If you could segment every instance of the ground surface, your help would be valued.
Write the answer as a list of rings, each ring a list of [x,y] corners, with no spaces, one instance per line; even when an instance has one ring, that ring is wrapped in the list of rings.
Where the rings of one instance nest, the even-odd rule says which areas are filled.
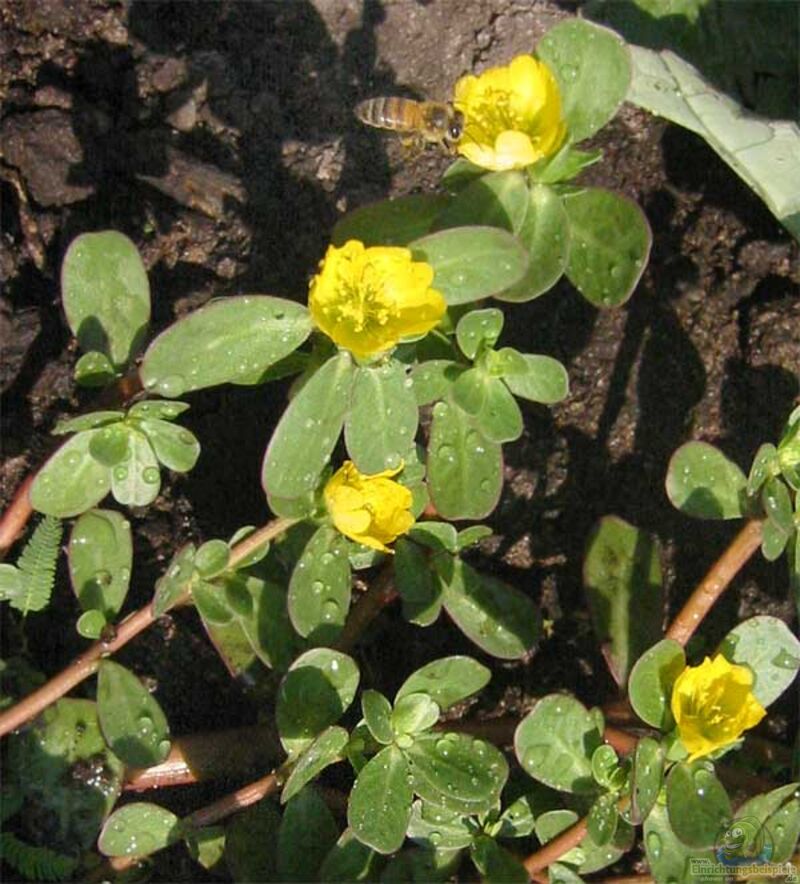
[[[304,300],[309,277],[324,251],[331,226],[342,211],[375,199],[434,188],[448,160],[433,153],[405,163],[400,146],[358,126],[351,113],[356,100],[384,93],[444,98],[459,75],[526,51],[566,12],[555,3],[492,0],[368,3],[328,0],[281,2],[135,2],[129,6],[104,0],[0,0],[0,68],[3,234],[0,245],[3,417],[2,499],[7,502],[24,476],[41,462],[54,421],[90,404],[70,380],[76,355],[59,308],[58,267],[69,240],[80,232],[115,227],[136,241],[150,270],[156,330],[213,296],[257,291]],[[523,710],[533,697],[555,688],[573,691],[587,703],[599,704],[616,693],[592,638],[581,586],[581,559],[588,532],[599,517],[611,512],[655,533],[661,542],[672,613],[732,536],[732,525],[692,523],[672,510],[663,491],[664,472],[673,449],[690,437],[715,442],[746,469],[758,443],[774,439],[798,394],[800,327],[798,250],[760,202],[700,140],[628,106],[596,141],[606,154],[588,180],[628,194],[642,205],[654,230],[651,263],[627,307],[598,314],[566,282],[535,302],[509,308],[510,344],[561,358],[570,372],[571,396],[553,411],[528,407],[524,439],[506,449],[506,490],[491,523],[496,533],[482,549],[479,563],[532,595],[554,623],[553,636],[525,663],[499,665],[484,706]],[[262,451],[285,400],[285,386],[222,388],[193,395],[187,423],[204,444],[201,459],[189,477],[170,480],[153,508],[133,514],[137,559],[131,605],[146,603],[159,572],[181,541],[231,535],[241,524],[261,524],[269,517],[258,481]],[[257,711],[227,675],[190,613],[165,630],[151,630],[125,658],[137,671],[156,680],[175,733],[253,721]],[[474,652],[445,621],[422,633],[391,612],[379,622],[359,653],[367,679],[383,679],[387,692],[412,668],[445,653]],[[792,618],[784,569],[752,563],[706,627],[710,647],[739,619],[757,612]],[[72,658],[82,642],[44,615],[28,624],[34,639],[46,639],[39,665],[51,673]],[[76,617],[64,586],[54,617]],[[778,735],[792,725],[780,714],[771,717]]]

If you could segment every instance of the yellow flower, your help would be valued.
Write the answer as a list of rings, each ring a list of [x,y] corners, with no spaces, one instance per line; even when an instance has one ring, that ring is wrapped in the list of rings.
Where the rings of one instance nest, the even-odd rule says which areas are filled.
[[[752,694],[753,674],[747,667],[730,663],[719,653],[713,660],[707,657],[699,666],[685,668],[675,681],[671,699],[671,710],[676,721],[681,741],[689,753],[689,762],[707,755],[736,741],[742,733],[758,724],[767,712]]]
[[[553,74],[544,63],[527,54],[516,57],[509,65],[489,69],[479,76],[469,75],[461,78],[455,86],[454,105],[465,117],[464,131],[458,143],[458,152],[474,164],[495,171],[523,168],[555,153],[561,146],[566,135],[566,127],[562,118],[560,93]]]
[[[315,324],[337,344],[363,359],[391,349],[403,338],[424,335],[438,323],[446,311],[446,304],[442,294],[431,288],[434,272],[426,262],[413,262],[410,250],[398,247],[366,247],[360,241],[350,240],[340,248],[330,246],[310,287],[309,308]]]
[[[371,475],[362,475],[351,461],[346,461],[327,483],[323,492],[326,506],[335,526],[342,534],[363,545],[385,552],[392,552],[386,545],[409,530],[415,521],[409,510],[412,503],[412,494],[408,489],[389,478],[400,472],[401,467]]]

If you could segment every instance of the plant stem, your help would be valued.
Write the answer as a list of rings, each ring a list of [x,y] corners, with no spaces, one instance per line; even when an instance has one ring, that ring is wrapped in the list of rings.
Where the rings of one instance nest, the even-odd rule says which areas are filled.
[[[367,590],[349,613],[343,629],[334,647],[339,651],[348,652],[358,639],[363,631],[381,611],[385,607],[398,595],[393,583],[393,568],[391,563],[387,563]]]
[[[744,565],[758,549],[761,543],[762,531],[762,524],[760,520],[749,520],[714,564],[692,594],[667,631],[666,637],[674,640],[685,646],[711,608]]]
[[[35,478],[36,473],[32,473],[24,480],[17,489],[10,505],[0,519],[0,559],[2,559],[24,529],[32,513],[32,508],[29,497],[29,492]]]
[[[84,680],[96,672],[102,659],[113,654],[155,621],[152,602],[130,615],[117,626],[114,637],[108,641],[98,640],[64,670],[38,689],[4,712],[0,714],[0,737],[16,729],[55,702]],[[236,545],[231,554],[230,567],[234,567],[259,546],[287,530],[296,520],[279,518],[257,530]],[[184,604],[189,601],[190,595],[187,591],[175,605]]]

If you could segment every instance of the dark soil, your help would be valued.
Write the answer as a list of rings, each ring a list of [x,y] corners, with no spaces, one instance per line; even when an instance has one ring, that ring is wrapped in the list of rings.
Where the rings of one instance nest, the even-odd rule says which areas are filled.
[[[58,270],[67,245],[78,233],[114,227],[132,238],[144,256],[151,278],[155,332],[213,297],[252,291],[302,300],[335,220],[345,210],[382,197],[434,189],[449,159],[432,152],[407,162],[400,145],[358,125],[351,112],[357,100],[382,93],[445,98],[457,77],[528,50],[566,11],[556,3],[509,0],[359,2],[344,0],[277,2],[115,2],[103,0],[0,0],[0,70],[3,221],[0,261],[2,279],[3,503],[44,458],[54,422],[92,404],[71,380],[77,354],[59,307]],[[544,616],[554,621],[552,635],[529,660],[511,665],[488,661],[496,674],[481,707],[522,711],[534,697],[555,689],[572,691],[586,703],[600,704],[617,694],[592,635],[580,580],[586,537],[599,516],[612,513],[654,533],[662,544],[669,609],[672,614],[737,530],[735,524],[691,522],[671,508],[662,485],[671,453],[688,438],[712,441],[746,468],[761,441],[774,441],[798,395],[800,372],[800,269],[797,247],[756,197],[701,140],[627,105],[596,141],[605,156],[586,179],[629,195],[643,207],[654,230],[653,256],[638,289],[625,308],[599,313],[565,282],[533,303],[508,307],[508,344],[556,356],[568,367],[572,394],[552,411],[528,406],[524,439],[506,449],[506,489],[476,562],[541,600]],[[154,506],[133,514],[137,558],[130,605],[142,605],[173,551],[186,540],[229,536],[240,526],[269,519],[258,477],[262,452],[286,400],[284,384],[251,389],[226,387],[192,395],[187,423],[204,445],[194,472],[168,481]],[[154,680],[175,734],[256,721],[259,710],[223,668],[191,612],[141,638],[123,659]],[[394,609],[381,618],[357,650],[365,682],[391,692],[410,670],[442,654],[476,651],[444,620],[424,632],[403,622]],[[792,619],[785,567],[752,562],[707,623],[703,635],[710,649],[736,621],[760,612]],[[65,624],[77,616],[65,582],[52,614],[29,618],[28,629],[40,668],[52,674],[72,659],[83,643]],[[792,733],[788,703],[771,716],[766,736]],[[219,793],[213,789],[183,793],[187,810]]]

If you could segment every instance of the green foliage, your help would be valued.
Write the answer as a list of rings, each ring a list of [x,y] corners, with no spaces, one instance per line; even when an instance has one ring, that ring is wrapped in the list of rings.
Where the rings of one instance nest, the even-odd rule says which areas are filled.
[[[113,620],[122,608],[130,583],[133,553],[130,524],[119,512],[96,509],[84,513],[75,523],[71,532],[68,550],[68,559],[71,584],[83,611],[88,614],[95,612],[92,628],[81,632],[86,638],[98,638],[105,624]]]
[[[449,202],[446,196],[437,194],[413,194],[407,196],[366,205],[347,213],[334,226],[331,236],[332,245],[341,246],[348,240],[355,239],[367,245],[405,246],[423,236],[430,230],[432,222]]]
[[[687,846],[701,849],[713,847],[724,825],[732,816],[730,800],[724,788],[715,775],[711,763],[700,760],[692,763],[680,762],[674,766],[667,777],[666,786],[667,810],[671,827],[680,841]]]
[[[24,879],[30,881],[61,881],[70,878],[78,865],[77,859],[42,846],[30,845],[10,832],[0,832],[0,859],[14,870]]]
[[[584,562],[584,582],[596,635],[600,643],[606,648],[606,659],[618,684],[625,685],[632,664],[645,650],[658,640],[663,606],[663,596],[659,547],[656,539],[619,518],[609,516],[603,518],[594,529],[589,541]]]
[[[666,482],[667,495],[674,506],[686,514],[697,518],[712,519],[729,519],[742,517],[744,513],[744,496],[747,480],[741,470],[720,451],[710,444],[701,442],[687,442],[673,454],[668,467]]]
[[[637,46],[631,46],[634,71],[629,100],[698,134],[765,203],[770,210],[796,239],[800,238],[800,166],[796,161],[800,136],[797,124],[789,121],[760,119],[747,113],[742,105],[714,88],[686,61],[668,50],[657,52]],[[766,21],[769,17],[759,15],[759,20]]]
[[[671,639],[663,639],[645,652],[636,662],[632,669],[628,687],[630,700],[636,714],[646,723],[663,731],[667,730],[674,724],[670,707],[670,699],[674,682],[686,665],[686,658],[682,647],[678,642]]]
[[[170,751],[169,729],[166,718],[158,703],[136,676],[126,668],[110,660],[103,660],[99,669],[97,693],[97,710],[100,726],[107,743],[118,758],[131,767],[147,767],[161,763]]]
[[[104,380],[109,367],[118,372],[123,371],[135,357],[147,331],[150,315],[150,290],[145,268],[134,244],[125,236],[115,231],[82,234],[74,239],[67,250],[62,267],[62,300],[68,323],[82,350],[94,355],[95,368],[85,361],[78,376],[85,380],[97,374]]]
[[[182,834],[182,829],[179,819],[171,812],[155,804],[146,802],[138,802],[125,805],[112,813],[102,828],[98,841],[98,849],[108,857],[147,856],[179,840]]]
[[[44,609],[49,603],[54,584],[57,560],[59,555],[62,530],[61,521],[51,516],[46,516],[35,528],[22,551],[15,566],[0,563],[0,601],[8,601],[10,605],[24,615]]]
[[[95,506],[111,491],[115,499],[124,505],[141,506],[151,503],[158,495],[161,485],[159,464],[178,472],[190,471],[198,459],[200,446],[193,434],[168,422],[188,408],[187,404],[154,402],[134,404],[127,412],[98,412],[59,424],[53,432],[60,434],[75,432],[74,436],[58,449],[37,474],[30,493],[31,504],[38,511],[63,518],[78,515]]]
[[[573,18],[561,22],[550,30],[537,44],[537,55],[547,63],[557,78],[562,98],[562,105],[570,139],[574,142],[582,141],[595,133],[613,117],[627,94],[631,76],[631,67],[628,47],[616,33],[583,20]]]

